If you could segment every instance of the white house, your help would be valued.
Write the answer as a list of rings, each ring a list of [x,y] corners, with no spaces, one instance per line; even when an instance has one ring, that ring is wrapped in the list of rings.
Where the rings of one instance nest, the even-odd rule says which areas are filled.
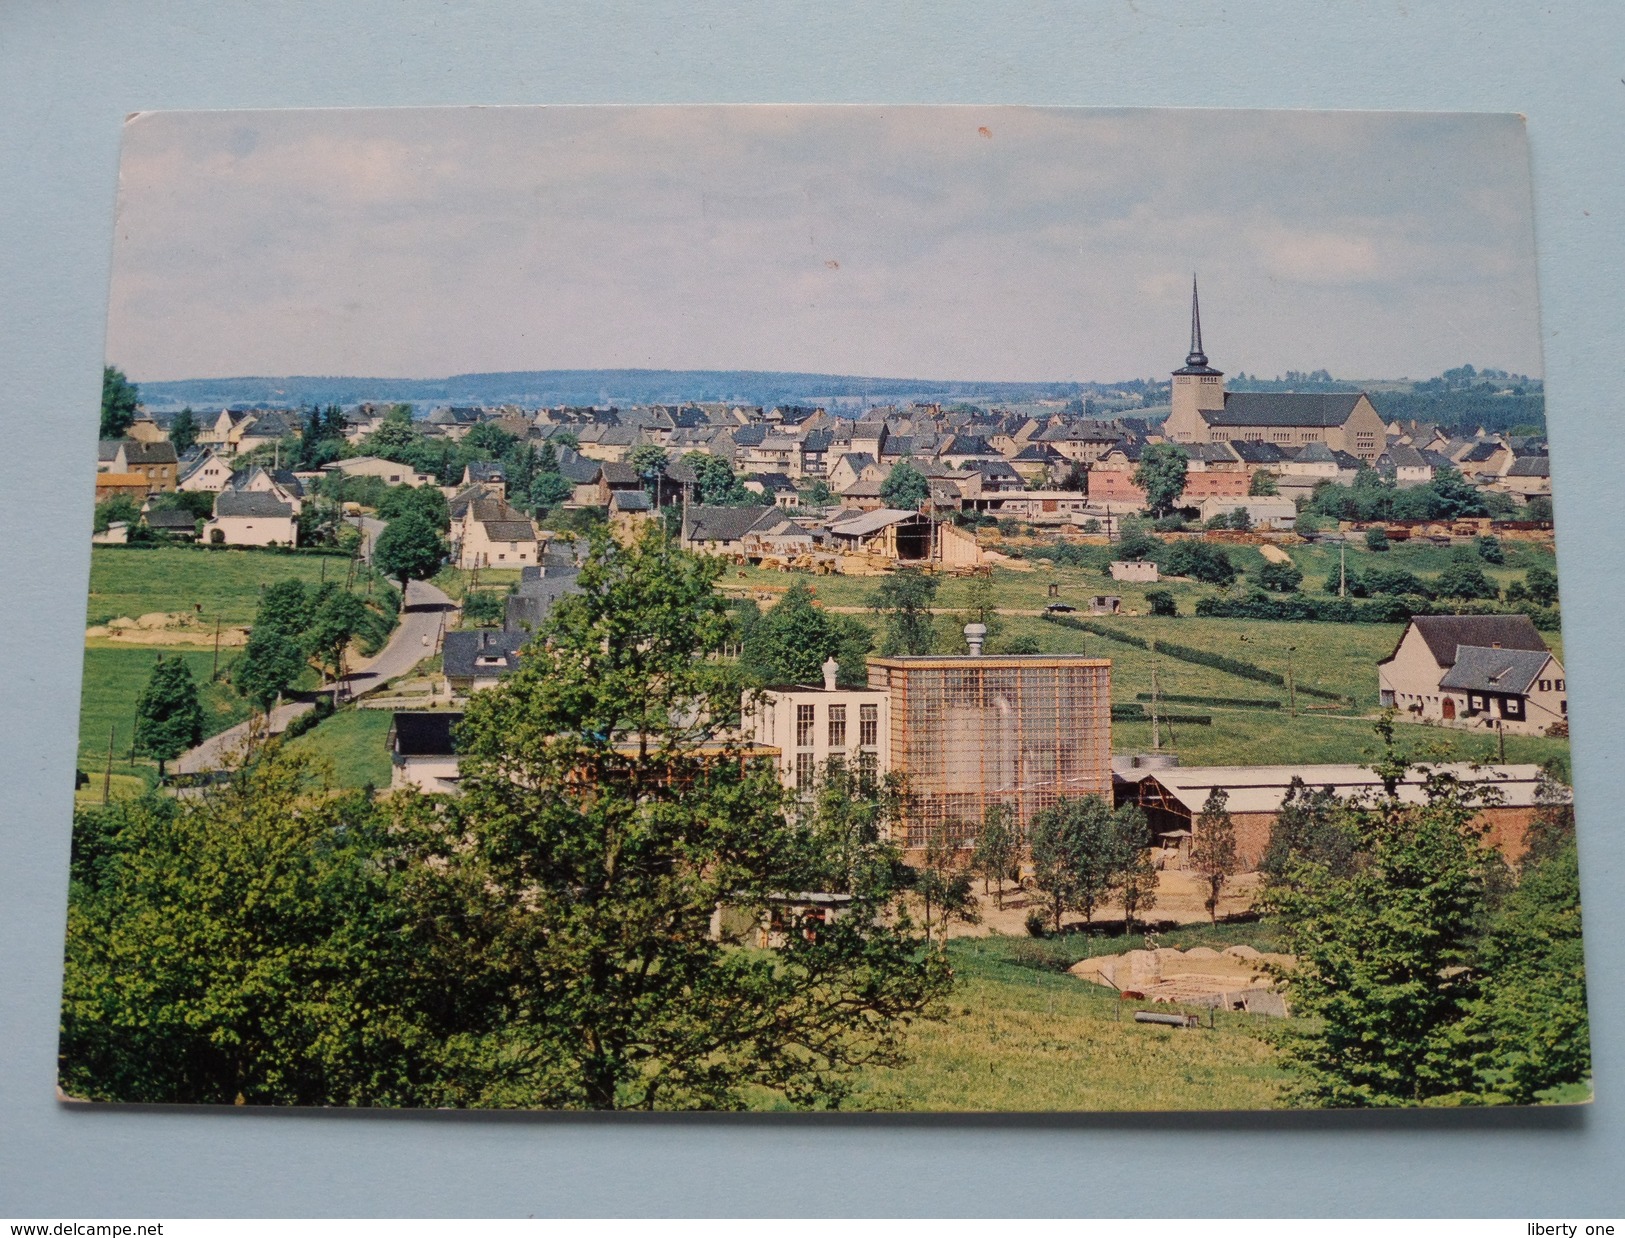
[[[838,665],[832,658],[824,664],[822,686],[798,685],[768,689],[756,700],[746,697],[744,731],[755,743],[778,749],[779,776],[785,786],[805,793],[813,790],[819,772],[832,757],[844,758],[853,769],[862,767],[879,774],[889,769],[890,693],[883,689],[842,689],[837,686]]]
[[[297,545],[297,514],[291,506],[272,494],[250,491],[224,490],[216,496],[213,516],[204,527],[203,540],[208,543],[241,546]]]
[[[1537,734],[1567,720],[1566,674],[1526,615],[1489,615],[1485,616],[1417,616],[1411,620],[1393,653],[1378,665],[1380,703],[1414,719],[1467,728],[1499,730],[1514,734]]]

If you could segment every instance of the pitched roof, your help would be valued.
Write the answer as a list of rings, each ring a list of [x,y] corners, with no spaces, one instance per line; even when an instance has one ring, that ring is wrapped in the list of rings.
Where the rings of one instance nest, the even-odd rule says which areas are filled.
[[[1462,646],[1457,649],[1455,663],[1440,680],[1440,687],[1464,691],[1506,693],[1521,695],[1527,693],[1552,656],[1546,651]]]
[[[900,522],[919,517],[920,513],[910,510],[880,508],[872,511],[859,513],[830,521],[829,527],[830,533],[842,536],[863,536]]]
[[[214,507],[214,517],[243,517],[288,518],[294,514],[291,506],[279,500],[271,493],[239,490],[224,490],[217,495]]]
[[[98,463],[110,463],[116,460],[119,450],[124,441],[115,439],[109,440],[105,439],[98,442]]]
[[[1414,446],[1397,443],[1388,447],[1379,461],[1397,469],[1402,468],[1429,468],[1428,462]]]
[[[496,542],[527,542],[537,540],[537,534],[534,526],[529,519],[513,520],[482,521],[487,539]]]
[[[693,542],[737,542],[765,521],[782,518],[775,508],[756,505],[737,507],[697,505],[689,508],[685,528],[685,540]]]
[[[541,566],[523,568],[518,590],[506,599],[504,626],[510,632],[533,630],[541,624],[558,600],[568,594],[580,591],[580,569],[575,566],[562,566],[549,562]]]
[[[401,756],[422,755],[455,755],[456,749],[453,740],[454,728],[463,720],[460,712],[425,712],[396,712],[392,719],[393,751]]]
[[[1269,442],[1249,440],[1230,440],[1228,444],[1235,456],[1245,463],[1253,464],[1276,463],[1284,458],[1284,454],[1278,445]]]
[[[120,441],[128,465],[147,465],[176,464],[178,460],[174,446],[170,441],[144,443],[137,440]]]
[[[637,471],[632,465],[622,462],[606,461],[599,464],[599,474],[605,484],[610,486],[637,487],[642,486],[642,480]]]
[[[1297,463],[1337,463],[1334,454],[1326,444],[1317,441],[1308,443],[1301,447],[1293,458]]]
[[[470,461],[466,466],[466,473],[470,483],[506,481],[505,469],[501,463],[496,461]]]
[[[1507,471],[1506,476],[1525,477],[1549,477],[1550,473],[1549,457],[1543,456],[1532,456],[1515,459]]]
[[[1341,426],[1348,421],[1362,395],[1358,393],[1319,394],[1315,393],[1270,393],[1226,392],[1223,410],[1202,411],[1198,414],[1209,426],[1302,426],[1323,428]]]
[[[446,633],[443,642],[443,671],[450,678],[468,678],[510,673],[519,667],[518,651],[529,639],[528,633],[503,629],[479,629]]]
[[[1500,615],[1415,616],[1410,623],[1422,637],[1439,667],[1448,667],[1454,664],[1459,646],[1517,650],[1548,651],[1548,647],[1527,614]]]
[[[635,491],[618,491],[611,494],[609,506],[611,510],[623,512],[647,512],[654,509],[649,496],[644,490]]]
[[[197,518],[191,511],[183,509],[150,510],[144,514],[144,520],[151,529],[176,529],[190,531],[194,530]]]
[[[1199,813],[1212,789],[1222,789],[1228,794],[1227,809],[1232,813],[1278,812],[1294,777],[1300,777],[1309,789],[1330,788],[1339,798],[1362,793],[1381,794],[1383,786],[1381,777],[1368,767],[1357,765],[1291,765],[1283,766],[1179,767],[1146,770],[1144,777],[1160,785],[1191,814]],[[1494,788],[1504,806],[1525,807],[1535,804],[1541,777],[1540,767],[1532,764],[1481,766],[1466,762],[1433,764],[1409,770],[1396,789],[1400,801],[1411,804],[1425,802],[1427,772],[1450,775],[1466,786]]]

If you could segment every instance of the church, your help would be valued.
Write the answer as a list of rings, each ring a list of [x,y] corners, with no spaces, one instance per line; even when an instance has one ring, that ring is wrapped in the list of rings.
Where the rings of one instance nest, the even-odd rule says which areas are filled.
[[[1291,449],[1318,442],[1373,465],[1386,447],[1386,427],[1367,394],[1261,393],[1225,392],[1223,373],[1210,365],[1203,349],[1197,289],[1193,278],[1191,347],[1184,366],[1172,372],[1171,411],[1163,426],[1164,437],[1171,442],[1189,444],[1241,441],[1264,442]]]

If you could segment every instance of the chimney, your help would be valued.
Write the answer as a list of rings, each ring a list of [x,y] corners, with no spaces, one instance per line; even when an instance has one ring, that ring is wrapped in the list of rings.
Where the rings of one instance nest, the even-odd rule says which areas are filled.
[[[822,664],[824,687],[825,691],[834,691],[837,686],[837,678],[839,670],[839,663],[832,656]]]
[[[982,655],[984,642],[987,634],[987,628],[985,624],[979,623],[966,624],[963,630],[970,656],[978,657]]]

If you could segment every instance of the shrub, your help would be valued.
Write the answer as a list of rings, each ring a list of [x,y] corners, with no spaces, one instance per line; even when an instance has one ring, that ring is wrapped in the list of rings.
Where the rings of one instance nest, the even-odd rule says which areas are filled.
[[[1024,921],[1026,930],[1030,936],[1037,938],[1046,938],[1048,934],[1047,918],[1038,908],[1028,911]]]
[[[1386,552],[1391,547],[1384,528],[1380,527],[1374,527],[1367,530],[1365,534],[1365,544],[1368,550],[1375,552]]]
[[[1505,563],[1505,553],[1501,541],[1496,537],[1489,534],[1475,538],[1474,549],[1480,559],[1487,563],[1494,565],[1500,565]]]
[[[1290,562],[1284,563],[1271,561],[1265,564],[1258,574],[1258,582],[1264,589],[1280,593],[1293,593],[1297,591],[1303,579],[1303,573]]]
[[[1180,542],[1168,550],[1162,565],[1164,570],[1169,574],[1189,577],[1201,582],[1226,587],[1233,583],[1239,573],[1223,548],[1193,540]]]
[[[1188,522],[1182,513],[1176,511],[1155,520],[1152,526],[1156,532],[1176,532],[1185,530]]]
[[[1173,594],[1167,590],[1157,589],[1146,592],[1146,599],[1151,609],[1150,613],[1154,616],[1177,617],[1178,613],[1176,600]]]
[[[1435,586],[1439,595],[1447,597],[1492,600],[1499,597],[1499,590],[1476,564],[1466,560],[1460,560],[1449,565],[1438,577]]]

